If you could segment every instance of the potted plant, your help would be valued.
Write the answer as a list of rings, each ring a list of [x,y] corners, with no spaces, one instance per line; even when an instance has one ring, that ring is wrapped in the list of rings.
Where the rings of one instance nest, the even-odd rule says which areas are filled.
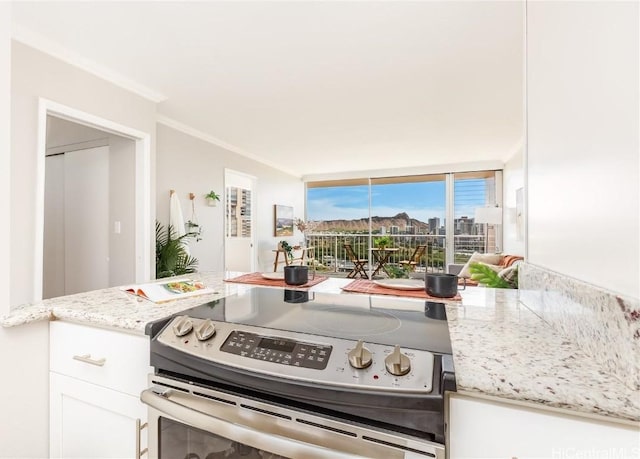
[[[380,249],[384,249],[389,246],[392,245],[392,239],[388,236],[385,235],[375,239],[374,244]]]
[[[491,288],[518,288],[518,269],[517,265],[513,267],[512,272],[508,279],[502,277],[488,265],[481,263],[470,263],[469,270],[471,274],[471,279],[481,284]]]
[[[207,205],[210,206],[216,206],[216,202],[221,200],[220,199],[220,195],[219,195],[212,190],[210,192],[205,195],[205,197],[207,201]]]
[[[287,243],[288,242],[283,240],[279,242],[280,249],[284,251],[289,260],[293,260],[293,247]]]
[[[165,228],[162,224],[156,221],[156,278],[168,277],[192,273],[196,272],[198,260],[190,255],[185,248],[186,241],[192,236],[188,234],[178,237],[171,225]]]
[[[409,275],[407,271],[402,267],[395,265],[394,265],[389,264],[385,266],[385,268],[388,273],[390,278],[409,278]]]

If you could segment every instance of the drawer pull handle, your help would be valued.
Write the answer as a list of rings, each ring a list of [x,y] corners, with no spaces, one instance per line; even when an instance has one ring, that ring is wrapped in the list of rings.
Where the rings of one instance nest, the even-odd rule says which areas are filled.
[[[98,366],[104,366],[106,359],[104,358],[96,359],[92,359],[90,354],[87,354],[83,355],[74,355],[72,359],[76,360],[93,365]]]
[[[148,448],[141,449],[141,431],[149,426],[147,423],[142,424],[139,418],[136,421],[136,448],[135,455],[136,459],[141,459],[141,457],[148,452]]]

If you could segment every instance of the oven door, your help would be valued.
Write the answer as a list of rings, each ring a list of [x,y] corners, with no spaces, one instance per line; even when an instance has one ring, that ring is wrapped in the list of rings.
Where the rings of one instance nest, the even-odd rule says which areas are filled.
[[[376,430],[360,424],[352,424],[262,402],[206,388],[189,385],[171,380],[170,387],[156,386],[143,392],[140,399],[149,406],[149,459],[214,459],[221,458],[276,459],[284,458],[329,459],[379,458],[389,459],[446,458],[443,445],[393,432]]]

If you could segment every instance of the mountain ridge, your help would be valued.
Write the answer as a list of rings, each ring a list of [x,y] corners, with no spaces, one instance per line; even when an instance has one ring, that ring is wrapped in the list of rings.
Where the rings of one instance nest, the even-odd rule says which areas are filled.
[[[413,226],[411,233],[428,233],[429,224],[411,217],[405,212],[401,212],[391,217],[372,216],[371,219],[373,232],[383,227],[389,232],[390,227],[395,226],[399,228],[399,231],[404,232],[407,226]],[[369,218],[365,217],[364,218],[348,220],[342,219],[318,221],[314,221],[314,231],[322,232],[325,231],[348,232],[368,232],[369,228]]]

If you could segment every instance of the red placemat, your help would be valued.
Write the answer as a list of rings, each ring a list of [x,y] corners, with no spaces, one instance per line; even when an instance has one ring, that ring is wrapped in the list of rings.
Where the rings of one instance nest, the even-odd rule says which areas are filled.
[[[273,280],[262,277],[261,273],[257,272],[242,275],[237,277],[225,280],[225,282],[229,282],[251,284],[264,286],[281,287],[292,289],[305,289],[313,286],[327,279],[327,276],[320,276],[316,275],[314,280],[309,280],[306,284],[293,286],[295,285],[287,285],[284,280]]]
[[[358,279],[343,287],[342,290],[350,292],[383,295],[389,295],[424,299],[442,301],[459,301],[462,299],[459,293],[454,297],[450,298],[441,298],[428,295],[424,289],[418,290],[405,290],[389,288],[378,285],[371,281],[363,279]]]

